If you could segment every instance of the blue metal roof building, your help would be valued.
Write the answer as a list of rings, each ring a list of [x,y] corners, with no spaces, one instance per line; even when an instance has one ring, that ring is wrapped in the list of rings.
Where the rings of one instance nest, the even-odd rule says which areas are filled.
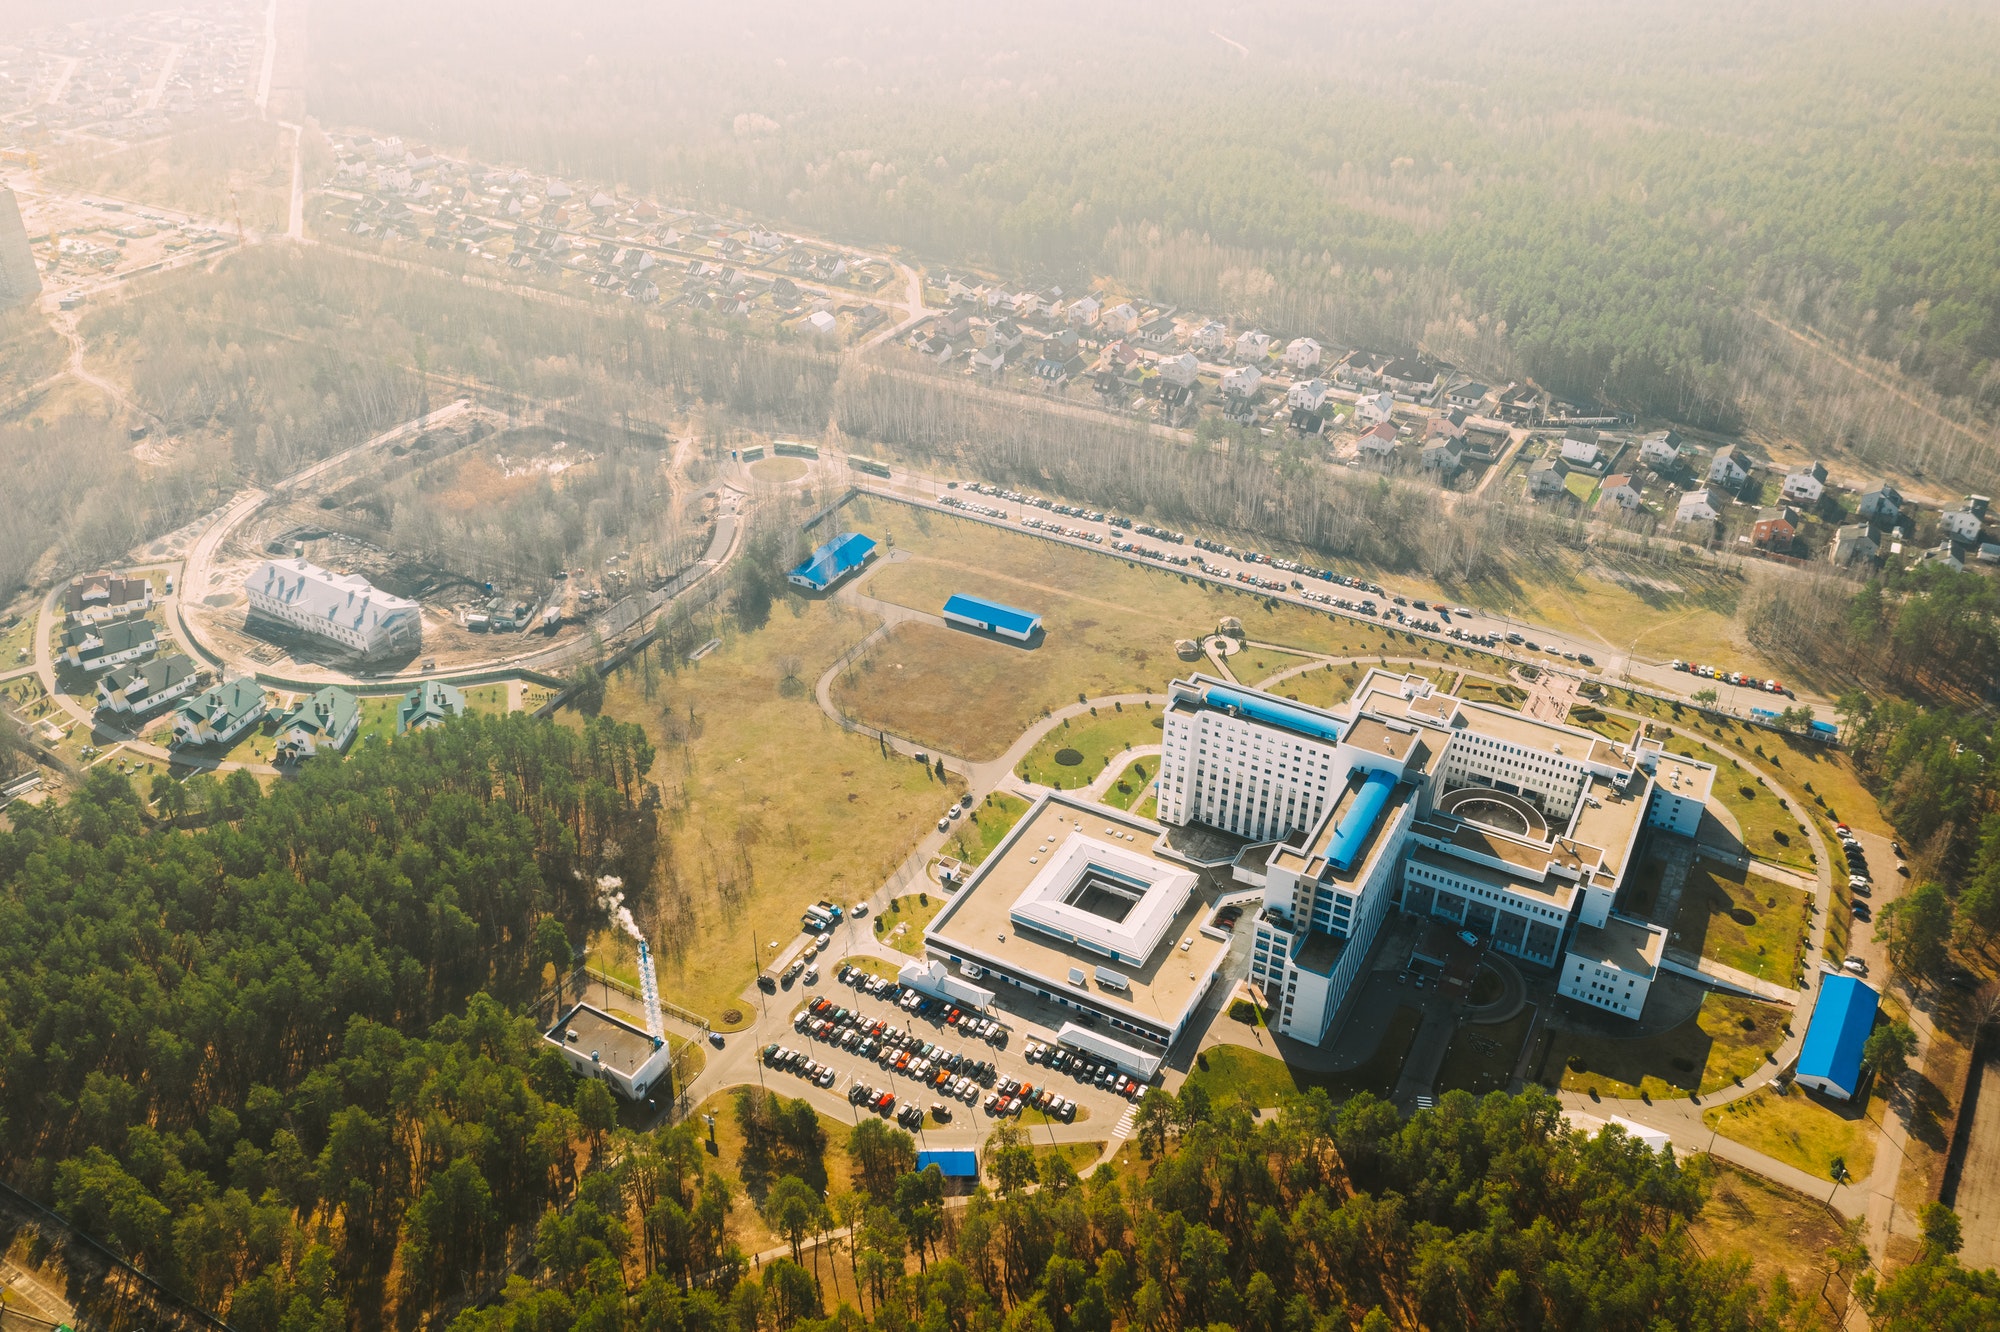
[[[953,594],[944,605],[942,615],[946,621],[1025,642],[1041,627],[1042,617],[1037,614],[990,600],[961,594]]]
[[[916,1160],[916,1170],[920,1172],[933,1164],[938,1165],[946,1180],[959,1179],[977,1180],[979,1173],[977,1154],[970,1150],[928,1150],[918,1152]]]
[[[876,546],[876,542],[864,534],[848,532],[817,548],[809,558],[788,573],[789,582],[817,591],[824,591],[849,573],[863,565]]]
[[[1834,972],[1822,978],[1794,1077],[1799,1084],[1845,1099],[1852,1099],[1861,1084],[1862,1049],[1871,1031],[1880,1001],[1877,992],[1854,976]]]
[[[1343,730],[1338,721],[1318,710],[1258,691],[1212,686],[1205,691],[1203,698],[1209,706],[1234,711],[1252,720],[1286,728],[1311,738],[1333,743],[1339,742]]]

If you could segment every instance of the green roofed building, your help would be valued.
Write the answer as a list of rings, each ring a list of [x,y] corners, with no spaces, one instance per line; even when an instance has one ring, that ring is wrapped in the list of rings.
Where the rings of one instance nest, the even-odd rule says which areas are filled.
[[[353,694],[334,686],[327,686],[298,704],[280,720],[276,757],[278,763],[293,762],[313,756],[323,748],[340,752],[350,743],[358,728],[360,717],[360,704]]]
[[[434,726],[463,715],[465,700],[461,691],[440,681],[428,681],[409,691],[398,708],[397,729],[399,734]]]

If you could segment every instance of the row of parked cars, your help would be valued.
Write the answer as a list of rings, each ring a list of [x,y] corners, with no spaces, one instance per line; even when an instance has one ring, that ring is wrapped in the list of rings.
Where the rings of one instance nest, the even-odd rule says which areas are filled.
[[[1698,677],[1787,697],[1795,697],[1793,692],[1776,679],[1761,680],[1747,674],[1710,665],[1684,661],[1677,659],[1670,663],[1672,669],[1679,672],[1689,673]]]
[[[1024,1048],[1029,1063],[1040,1063],[1057,1071],[1066,1073],[1082,1082],[1135,1099],[1143,1092],[1145,1086],[1108,1062],[1078,1051],[1029,1040]]]

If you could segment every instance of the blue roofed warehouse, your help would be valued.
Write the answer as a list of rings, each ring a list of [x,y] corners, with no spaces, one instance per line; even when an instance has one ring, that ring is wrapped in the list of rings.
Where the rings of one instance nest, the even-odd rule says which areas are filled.
[[[1852,1099],[1860,1087],[1863,1046],[1871,1032],[1879,1002],[1877,992],[1854,976],[1832,972],[1822,980],[1798,1061],[1795,1080],[1801,1085],[1845,1099]]]
[[[970,1150],[925,1150],[917,1153],[916,1170],[920,1172],[935,1163],[947,1180],[956,1179],[977,1180],[979,1173],[977,1154]]]
[[[861,567],[875,548],[876,542],[862,533],[848,532],[818,547],[809,558],[788,573],[788,579],[791,583],[817,591],[824,591],[854,570]]]
[[[1027,642],[1041,626],[1043,619],[1040,615],[990,600],[955,593],[945,604],[941,613],[946,621],[1023,642]]]

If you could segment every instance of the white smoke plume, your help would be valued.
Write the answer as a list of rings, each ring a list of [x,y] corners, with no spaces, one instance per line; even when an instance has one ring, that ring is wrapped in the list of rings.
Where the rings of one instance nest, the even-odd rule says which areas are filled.
[[[637,941],[645,941],[629,908],[625,906],[621,880],[614,876],[604,876],[597,881],[600,891],[599,904],[609,915],[613,923]]]

